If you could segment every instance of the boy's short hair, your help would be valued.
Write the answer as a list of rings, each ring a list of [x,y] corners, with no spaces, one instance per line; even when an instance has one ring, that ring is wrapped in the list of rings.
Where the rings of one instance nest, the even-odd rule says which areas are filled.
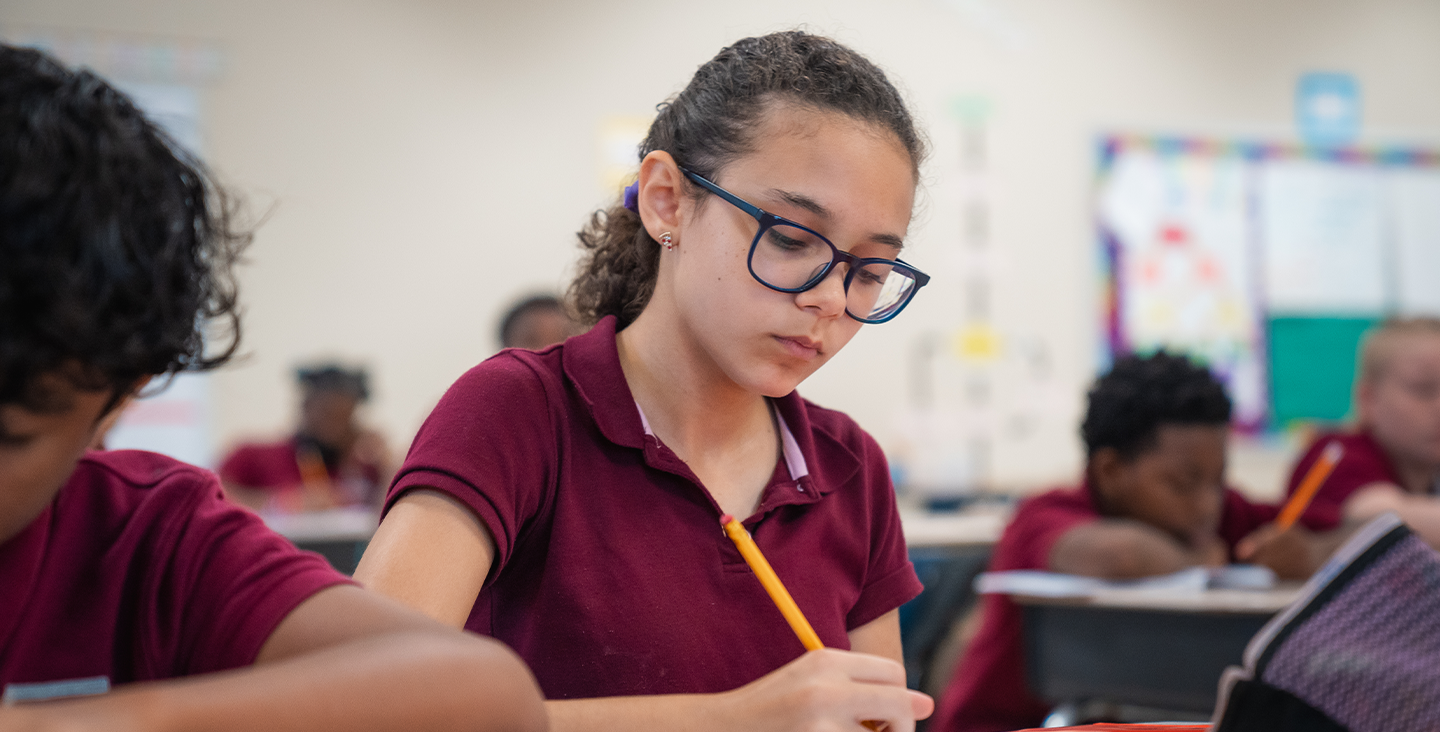
[[[1361,343],[1356,381],[1357,385],[1376,383],[1388,368],[1401,341],[1416,336],[1440,336],[1440,318],[1430,317],[1389,318],[1365,335]]]
[[[565,314],[564,304],[555,296],[543,294],[539,294],[524,298],[512,305],[502,317],[499,327],[498,334],[502,347],[512,347],[519,342],[517,330],[525,317],[535,312],[551,311]]]
[[[306,393],[321,392],[340,392],[353,396],[359,403],[369,399],[369,380],[367,371],[362,368],[350,369],[335,363],[327,363],[297,368],[296,372],[297,380]]]
[[[1117,360],[1110,372],[1099,378],[1088,393],[1088,408],[1080,430],[1090,457],[1102,448],[1111,447],[1128,459],[1154,445],[1159,427],[1164,424],[1227,425],[1231,415],[1231,402],[1222,384],[1206,369],[1196,365],[1183,356],[1173,355],[1162,350],[1149,356],[1129,355]]]
[[[230,269],[249,237],[231,229],[232,201],[209,178],[203,166],[145,117],[128,98],[88,71],[72,72],[37,50],[0,45],[0,404],[40,405],[39,376],[61,374],[82,389],[113,389],[117,401],[131,385],[144,376],[213,368],[229,359],[238,346],[239,330],[236,286]],[[206,337],[212,320],[224,321],[227,344],[206,350]]]

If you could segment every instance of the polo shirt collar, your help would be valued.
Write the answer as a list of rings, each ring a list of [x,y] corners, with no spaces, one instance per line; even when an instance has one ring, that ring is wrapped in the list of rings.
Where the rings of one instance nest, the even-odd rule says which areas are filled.
[[[645,431],[635,406],[635,401],[626,381],[620,364],[616,342],[616,320],[614,316],[606,316],[587,332],[566,340],[562,349],[562,363],[566,376],[589,408],[592,417],[605,437],[615,444],[643,450]]]
[[[607,315],[587,332],[566,341],[562,350],[562,364],[566,376],[589,408],[591,416],[606,439],[618,445],[644,450],[648,430],[621,368],[616,343],[616,318]],[[814,500],[848,481],[860,470],[861,460],[841,437],[812,425],[805,401],[793,390],[789,395],[773,399],[778,421],[782,426],[782,446],[792,483],[806,488],[796,492],[801,503]]]
[[[800,449],[798,443],[783,416],[777,410],[775,414],[781,437],[782,451],[785,462],[792,481],[797,482],[809,475],[808,463]],[[654,434],[642,409],[637,401],[636,407],[645,434],[653,438]]]

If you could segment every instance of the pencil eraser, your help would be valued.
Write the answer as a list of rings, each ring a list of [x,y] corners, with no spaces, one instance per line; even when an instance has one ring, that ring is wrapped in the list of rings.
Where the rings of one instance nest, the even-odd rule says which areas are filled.
[[[1343,445],[1338,441],[1333,441],[1327,445],[1324,451],[1324,457],[1331,462],[1338,462],[1343,455],[1344,451]]]
[[[723,525],[727,525],[734,520],[733,516],[727,513],[722,515],[719,522]]]

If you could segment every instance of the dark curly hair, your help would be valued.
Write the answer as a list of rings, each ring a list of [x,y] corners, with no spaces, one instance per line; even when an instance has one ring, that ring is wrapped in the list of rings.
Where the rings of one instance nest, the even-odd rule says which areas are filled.
[[[761,116],[775,102],[791,103],[817,110],[837,112],[891,131],[910,157],[916,175],[927,150],[901,95],[879,68],[858,53],[830,39],[794,30],[740,40],[700,67],[684,90],[661,106],[639,151],[639,159],[656,150],[666,151],[690,170],[713,181],[726,164],[749,151]],[[643,227],[639,215],[617,202],[607,210],[596,212],[578,235],[584,255],[568,294],[573,311],[587,325],[614,314],[621,329],[634,320],[652,295],[658,270],[659,246]],[[692,186],[691,194],[699,198],[704,191]]]
[[[1087,448],[1087,455],[1092,456],[1101,448],[1111,447],[1128,459],[1153,446],[1160,426],[1166,424],[1201,425],[1225,425],[1231,417],[1231,402],[1222,384],[1208,371],[1185,358],[1162,350],[1149,356],[1129,355],[1117,360],[1110,372],[1099,378],[1088,394],[1088,406],[1081,432]]]
[[[86,390],[112,389],[112,406],[140,377],[212,368],[226,362],[237,349],[239,334],[236,287],[230,268],[249,237],[232,229],[233,200],[210,181],[204,167],[172,141],[127,98],[91,72],[72,72],[36,50],[0,45],[0,404],[40,405],[39,377],[55,373]],[[215,337],[207,351],[207,334]]]

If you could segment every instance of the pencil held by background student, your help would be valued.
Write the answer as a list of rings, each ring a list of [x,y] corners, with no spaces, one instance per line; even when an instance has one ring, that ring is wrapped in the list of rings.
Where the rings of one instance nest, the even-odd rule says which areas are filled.
[[[1427,543],[1440,548],[1440,411],[1440,318],[1420,317],[1388,320],[1367,334],[1361,344],[1354,392],[1356,423],[1345,431],[1321,433],[1295,464],[1286,493],[1295,494],[1304,478],[1329,444],[1340,444],[1345,452],[1305,513],[1306,520],[1321,526],[1339,526],[1344,522],[1362,523],[1386,512],[1395,512]]]

